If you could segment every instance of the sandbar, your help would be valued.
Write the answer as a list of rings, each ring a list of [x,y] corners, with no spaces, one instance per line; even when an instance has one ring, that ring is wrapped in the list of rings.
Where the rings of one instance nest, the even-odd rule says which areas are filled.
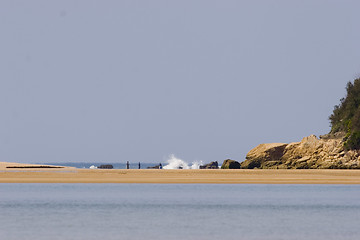
[[[72,167],[50,168],[44,168],[44,165],[38,165],[43,167],[36,168],[37,164],[27,164],[0,162],[0,183],[139,183],[174,184],[360,184],[360,170],[309,169],[288,169],[290,170],[276,169],[191,169],[167,170],[161,169],[80,169]],[[19,168],[6,168],[9,166],[18,166]],[[34,166],[30,168],[21,168],[22,166]]]

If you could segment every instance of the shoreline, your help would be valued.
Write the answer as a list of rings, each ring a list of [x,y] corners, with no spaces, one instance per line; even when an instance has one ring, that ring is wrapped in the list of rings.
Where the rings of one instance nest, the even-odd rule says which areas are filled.
[[[225,169],[184,169],[177,170],[155,169],[80,169],[72,167],[50,168],[39,167],[45,165],[10,163],[0,162],[0,183],[138,183],[161,184],[360,184],[360,170],[324,169],[234,169],[227,170]],[[21,166],[31,166],[31,168],[21,168]],[[6,168],[9,166],[17,166],[17,168]]]

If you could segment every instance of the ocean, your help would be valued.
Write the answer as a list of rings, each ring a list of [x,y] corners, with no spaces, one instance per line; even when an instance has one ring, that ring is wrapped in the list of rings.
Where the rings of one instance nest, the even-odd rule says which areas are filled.
[[[170,155],[168,160],[164,161],[166,162],[149,163],[129,161],[129,169],[139,169],[139,163],[140,165],[140,169],[146,169],[149,167],[159,166],[160,163],[164,169],[199,169],[199,166],[205,164],[201,161],[197,161],[190,163],[184,161],[184,160],[177,158],[173,155]],[[90,168],[97,167],[101,165],[106,164],[112,165],[114,169],[126,169],[127,167],[127,163],[125,162],[110,162],[106,163],[102,162],[62,162],[56,163],[38,163],[36,164],[47,165],[51,165],[66,166],[80,168]]]
[[[123,239],[131,240],[150,239],[164,240],[175,239],[213,240],[217,239],[272,240],[310,239],[319,240],[360,239],[360,185],[276,185],[254,184],[139,184],[0,184],[0,239],[9,240],[57,240],[104,239],[108,240]]]
[[[189,163],[179,158],[172,154],[166,161],[160,162],[155,162],[151,163],[145,162],[129,161],[129,169],[139,169],[139,163],[140,165],[140,169],[146,169],[149,167],[159,166],[160,163],[164,169],[199,169],[199,166],[205,163],[202,161],[196,161]],[[127,169],[127,161],[122,162],[75,162],[41,163],[36,163],[38,164],[66,166],[80,168],[90,168],[97,167],[104,164],[108,164],[112,165],[114,169]]]
[[[126,162],[114,162],[116,163],[111,162],[107,163],[101,162],[63,162],[55,163],[57,162],[53,163],[38,163],[36,164],[47,165],[53,165],[64,166],[80,168],[89,168],[93,166],[97,167],[104,164],[108,164],[113,165],[114,169],[126,169]],[[160,164],[160,162],[158,163],[140,163],[140,168],[143,169],[147,169],[147,167],[152,167],[156,166]],[[139,169],[139,162],[130,162],[129,164],[129,168],[132,169]],[[167,163],[162,163],[163,167]]]

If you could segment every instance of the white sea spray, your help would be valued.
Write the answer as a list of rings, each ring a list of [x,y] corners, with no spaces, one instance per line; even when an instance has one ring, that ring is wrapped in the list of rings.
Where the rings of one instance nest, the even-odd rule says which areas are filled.
[[[169,157],[169,158],[167,161],[167,165],[164,166],[163,169],[199,169],[199,166],[203,164],[202,161],[196,161],[191,163],[193,164],[190,165],[185,161],[179,158],[178,158],[173,154],[172,153]]]

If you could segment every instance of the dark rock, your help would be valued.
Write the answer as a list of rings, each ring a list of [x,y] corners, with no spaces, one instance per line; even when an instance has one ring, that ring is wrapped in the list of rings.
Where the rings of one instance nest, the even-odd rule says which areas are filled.
[[[106,165],[101,165],[96,168],[100,169],[113,169],[113,165],[108,164]]]
[[[211,162],[211,163],[205,165],[199,166],[199,169],[218,169],[218,163],[216,160],[215,162]]]
[[[235,161],[236,160],[226,159],[228,160],[224,160],[223,165],[222,163],[221,169],[240,169],[241,166],[239,162]]]
[[[148,169],[160,169],[160,165],[155,165],[157,166],[150,166],[146,168]]]

